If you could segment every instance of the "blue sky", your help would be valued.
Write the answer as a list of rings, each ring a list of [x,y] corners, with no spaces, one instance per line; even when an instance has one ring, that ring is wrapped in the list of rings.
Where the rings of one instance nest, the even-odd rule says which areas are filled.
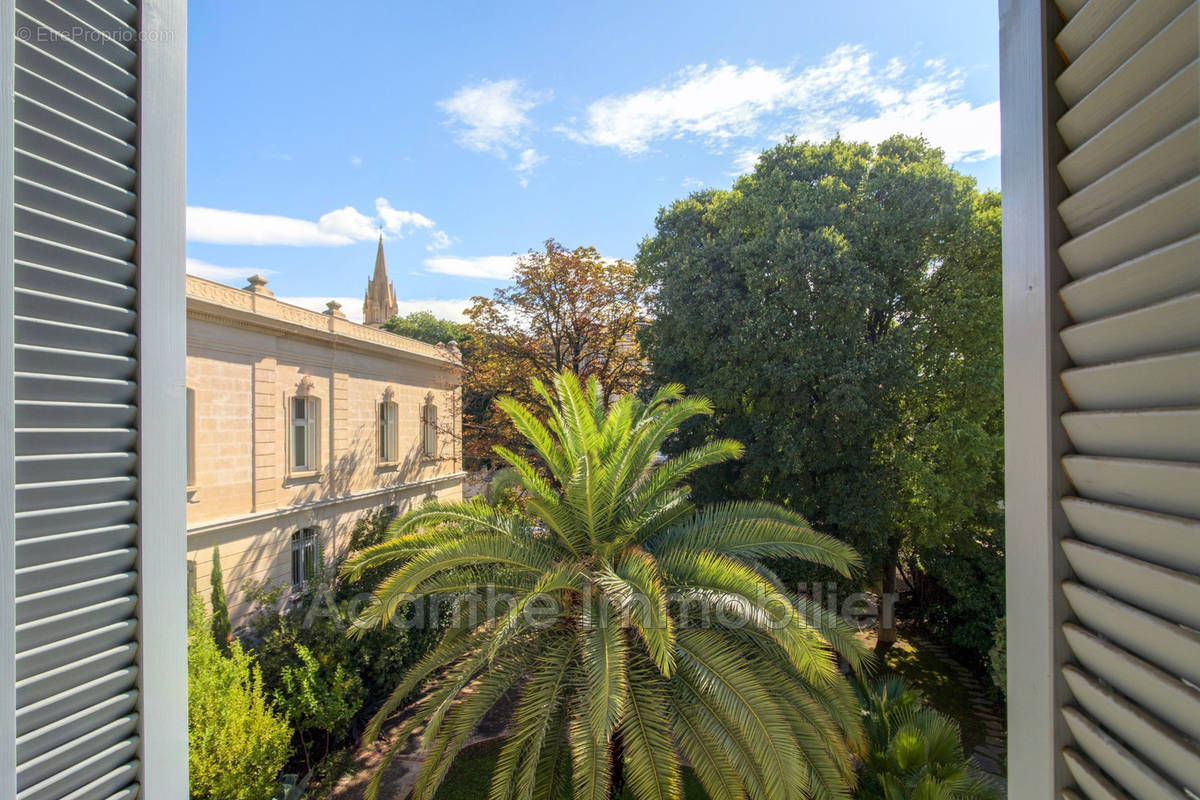
[[[487,294],[507,276],[513,257],[552,236],[567,246],[594,245],[607,257],[633,258],[659,207],[702,187],[727,188],[761,150],[790,133],[821,140],[834,134],[875,141],[897,130],[924,134],[985,188],[999,185],[998,26],[995,4],[984,0],[792,0],[788,2],[367,2],[222,2],[195,0],[189,3],[188,169],[189,271],[241,287],[247,274],[263,272],[277,296],[317,309],[337,297],[355,319],[373,262],[377,230],[383,225],[388,265],[402,312],[424,308],[455,317],[472,295]]]

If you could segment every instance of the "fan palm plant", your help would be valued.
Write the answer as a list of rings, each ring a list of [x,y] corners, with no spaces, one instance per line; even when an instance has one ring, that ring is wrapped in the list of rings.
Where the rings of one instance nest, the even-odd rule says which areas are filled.
[[[734,503],[696,510],[683,480],[700,468],[740,456],[740,444],[717,440],[666,461],[659,455],[662,444],[684,421],[712,410],[707,400],[683,397],[681,386],[665,386],[645,403],[626,395],[606,405],[597,384],[563,372],[550,388],[534,383],[549,410],[545,423],[510,398],[496,401],[525,438],[535,459],[497,447],[509,470],[496,477],[493,488],[519,486],[526,506],[522,513],[503,512],[481,501],[426,504],[393,522],[389,540],[355,556],[345,566],[351,576],[385,564],[389,568],[357,626],[384,625],[414,597],[457,596],[458,620],[442,641],[403,678],[368,727],[367,740],[378,737],[383,722],[417,689],[423,689],[414,712],[395,732],[393,751],[421,726],[426,758],[413,791],[415,800],[431,798],[477,723],[504,695],[516,696],[510,727],[493,776],[490,799],[606,800],[628,790],[637,800],[680,798],[680,759],[685,757],[712,799],[847,798],[855,778],[849,748],[861,738],[861,717],[852,687],[838,670],[837,654],[858,669],[870,658],[848,625],[804,598],[788,592],[763,559],[802,558],[848,574],[860,561],[849,545],[813,531],[801,516],[766,503]],[[506,593],[508,603],[488,603],[487,590]]]
[[[888,677],[870,685],[860,681],[857,688],[865,719],[866,746],[863,750],[862,776],[858,796],[863,800],[995,800],[996,792],[985,779],[970,775],[968,760],[963,753],[959,728],[951,719],[924,704],[920,693],[908,688],[899,677]]]

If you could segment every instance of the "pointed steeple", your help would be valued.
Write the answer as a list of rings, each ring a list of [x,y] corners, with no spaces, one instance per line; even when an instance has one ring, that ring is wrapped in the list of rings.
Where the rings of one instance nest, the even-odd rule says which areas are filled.
[[[368,283],[363,306],[364,324],[378,326],[397,314],[398,309],[392,284],[388,279],[381,232],[380,234],[373,274]]]

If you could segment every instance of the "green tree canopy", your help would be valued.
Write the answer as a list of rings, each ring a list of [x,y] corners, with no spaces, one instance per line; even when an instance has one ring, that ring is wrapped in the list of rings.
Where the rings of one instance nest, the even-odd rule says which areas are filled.
[[[699,192],[659,212],[655,235],[641,243],[637,264],[655,288],[652,325],[645,336],[657,383],[678,381],[715,402],[712,422],[693,426],[673,447],[685,449],[709,435],[733,437],[746,444],[746,458],[707,472],[698,485],[701,499],[731,496],[781,502],[807,515],[823,530],[850,542],[887,578],[902,546],[935,519],[939,526],[954,526],[975,508],[977,494],[947,492],[945,447],[964,431],[956,414],[971,401],[972,364],[962,367],[982,344],[969,316],[991,302],[999,313],[999,297],[983,297],[971,283],[976,269],[991,269],[993,261],[978,261],[975,219],[981,212],[972,180],[946,166],[941,152],[919,139],[897,135],[876,146],[836,140],[818,145],[789,141],[763,154],[754,172],[738,180],[732,190]],[[988,440],[958,463],[991,463]],[[991,392],[997,384],[990,375],[977,391]],[[975,427],[986,441],[993,430]]]
[[[383,323],[381,329],[431,344],[454,342],[462,344],[470,338],[464,326],[455,322],[439,318],[429,311],[417,311],[404,316],[395,316]]]
[[[680,799],[680,754],[686,757],[712,799],[814,797],[847,799],[854,780],[849,744],[860,740],[860,717],[852,687],[837,669],[836,653],[861,670],[870,658],[845,622],[780,586],[763,558],[799,558],[848,573],[859,561],[850,546],[812,530],[801,516],[767,503],[729,503],[696,510],[684,481],[698,469],[738,457],[742,448],[730,440],[712,441],[664,462],[658,455],[663,442],[682,422],[712,412],[707,400],[683,397],[680,385],[666,385],[644,404],[628,394],[609,403],[596,377],[583,384],[564,371],[549,388],[533,384],[549,411],[546,424],[510,397],[497,401],[538,457],[536,462],[501,447],[496,450],[512,470],[496,477],[497,488],[517,485],[526,496],[526,513],[501,510],[480,501],[426,505],[397,519],[386,541],[349,560],[350,578],[367,569],[391,566],[358,624],[386,625],[404,599],[451,594],[460,598],[459,624],[404,678],[371,723],[369,739],[416,688],[425,687],[413,712],[394,734],[393,754],[420,725],[428,757],[413,789],[416,800],[431,798],[480,718],[511,690],[518,695],[509,733],[497,762],[490,797],[494,800],[516,796],[545,800],[618,798],[624,784],[637,800]]]

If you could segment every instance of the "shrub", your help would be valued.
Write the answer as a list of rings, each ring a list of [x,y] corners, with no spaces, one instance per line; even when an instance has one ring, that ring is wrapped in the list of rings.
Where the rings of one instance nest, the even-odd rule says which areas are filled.
[[[264,691],[259,671],[252,656],[244,651],[237,641],[229,643],[228,656],[222,653],[212,635],[211,620],[207,619],[200,601],[194,598],[190,612],[188,652],[189,766],[192,800],[271,800],[277,785],[277,777],[290,755],[291,730],[286,719],[273,709]]]
[[[346,735],[349,722],[361,707],[363,696],[362,682],[354,672],[348,670],[340,663],[330,663],[330,659],[321,660],[302,644],[297,644],[294,651],[300,664],[284,666],[280,678],[281,687],[274,692],[275,701],[295,723],[297,734],[301,741],[307,765],[311,768],[312,745],[306,736],[310,733],[324,733],[324,750],[322,757],[328,754],[331,738],[340,738]]]
[[[302,586],[250,584],[244,590],[253,607],[241,636],[251,643],[261,669],[265,689],[288,713],[309,767],[329,754],[330,750],[347,743],[357,733],[356,722],[376,710],[396,679],[439,640],[443,624],[430,627],[394,625],[372,630],[357,639],[347,638],[347,622],[356,600],[360,607],[369,587],[365,577],[356,581],[336,580],[339,563],[323,567],[319,574]],[[360,518],[351,536],[350,548],[353,552],[382,542],[394,514],[383,511]],[[323,734],[321,748],[311,753],[317,734]],[[403,618],[411,621],[415,614],[410,605]],[[442,612],[434,618],[442,621],[450,616]]]
[[[865,740],[860,752],[861,768],[856,796],[861,800],[897,800],[901,798],[920,798],[924,800],[995,800],[996,794],[987,781],[969,774],[969,761],[963,751],[959,728],[952,719],[924,705],[920,692],[910,689],[899,677],[888,677],[869,685],[860,680],[856,688],[863,709]]]

